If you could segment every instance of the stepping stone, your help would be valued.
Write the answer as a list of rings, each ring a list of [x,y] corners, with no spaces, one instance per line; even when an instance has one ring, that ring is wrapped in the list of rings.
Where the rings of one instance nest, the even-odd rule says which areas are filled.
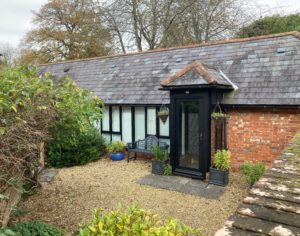
[[[53,181],[54,177],[58,174],[58,170],[56,169],[46,169],[42,170],[39,174],[38,178],[38,182],[48,182],[48,183],[52,181]]]
[[[218,199],[224,192],[226,188],[209,184],[206,182],[199,180],[190,179],[176,176],[163,176],[151,174],[144,177],[137,182],[138,184],[151,186],[153,187],[165,189],[179,192],[187,194],[192,195],[213,199]]]

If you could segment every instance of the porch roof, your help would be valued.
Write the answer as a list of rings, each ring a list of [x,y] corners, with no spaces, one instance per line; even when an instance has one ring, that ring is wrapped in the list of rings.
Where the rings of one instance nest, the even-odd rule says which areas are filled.
[[[296,32],[286,33],[249,38],[228,40],[175,48],[163,49],[127,54],[71,61],[41,65],[39,67],[41,73],[49,72],[59,77],[71,75],[79,86],[93,91],[108,104],[154,104],[169,103],[169,92],[159,90],[160,82],[173,75],[194,61],[200,61],[205,64],[217,66],[239,88],[224,96],[223,104],[246,105],[300,105],[300,34]]]
[[[175,74],[168,77],[160,83],[163,87],[178,87],[183,86],[200,85],[222,85],[226,86],[231,87],[231,85],[228,78],[226,78],[224,73],[223,73],[216,67],[210,65],[206,65],[198,61],[194,61],[175,73]]]

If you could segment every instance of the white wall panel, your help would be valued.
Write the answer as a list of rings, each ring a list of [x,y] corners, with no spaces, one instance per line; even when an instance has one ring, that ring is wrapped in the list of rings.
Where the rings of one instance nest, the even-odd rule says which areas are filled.
[[[156,109],[154,108],[147,108],[147,134],[152,135],[156,135],[156,117],[157,117],[156,113]]]
[[[142,139],[146,138],[145,137],[145,108],[143,107],[136,107],[135,110],[135,140]]]
[[[132,142],[132,121],[131,108],[129,107],[122,107],[122,139],[127,143]]]
[[[102,137],[107,141],[105,142],[110,143],[111,141],[111,134],[104,134],[103,132]]]
[[[109,112],[109,107],[106,107],[102,115],[102,122],[103,128],[102,126],[103,131],[109,131],[109,127],[110,129],[109,125],[110,121]]]
[[[112,131],[116,132],[120,132],[120,111],[118,106],[113,106],[112,109]]]
[[[159,118],[160,132],[160,136],[169,136],[169,116],[167,120],[164,124]]]
[[[112,141],[120,141],[121,139],[121,135],[116,134],[112,134]]]

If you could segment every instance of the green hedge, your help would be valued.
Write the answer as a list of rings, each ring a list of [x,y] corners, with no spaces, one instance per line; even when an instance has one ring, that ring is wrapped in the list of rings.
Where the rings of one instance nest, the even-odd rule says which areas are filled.
[[[103,154],[105,147],[104,140],[97,130],[92,128],[87,131],[82,133],[78,131],[74,136],[72,140],[68,139],[64,142],[64,135],[67,136],[69,132],[63,133],[64,132],[56,133],[52,139],[47,142],[46,149],[47,156],[46,159],[48,165],[55,167],[72,166],[76,165],[80,165],[100,159]]]

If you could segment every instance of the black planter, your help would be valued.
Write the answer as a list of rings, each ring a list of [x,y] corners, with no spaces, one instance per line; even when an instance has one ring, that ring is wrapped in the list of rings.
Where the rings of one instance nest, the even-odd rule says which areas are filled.
[[[229,178],[229,171],[227,170],[220,170],[214,167],[210,167],[209,183],[212,184],[222,186],[226,186],[228,184]]]
[[[164,175],[164,171],[166,164],[167,161],[153,160],[152,161],[152,174],[163,175]]]

